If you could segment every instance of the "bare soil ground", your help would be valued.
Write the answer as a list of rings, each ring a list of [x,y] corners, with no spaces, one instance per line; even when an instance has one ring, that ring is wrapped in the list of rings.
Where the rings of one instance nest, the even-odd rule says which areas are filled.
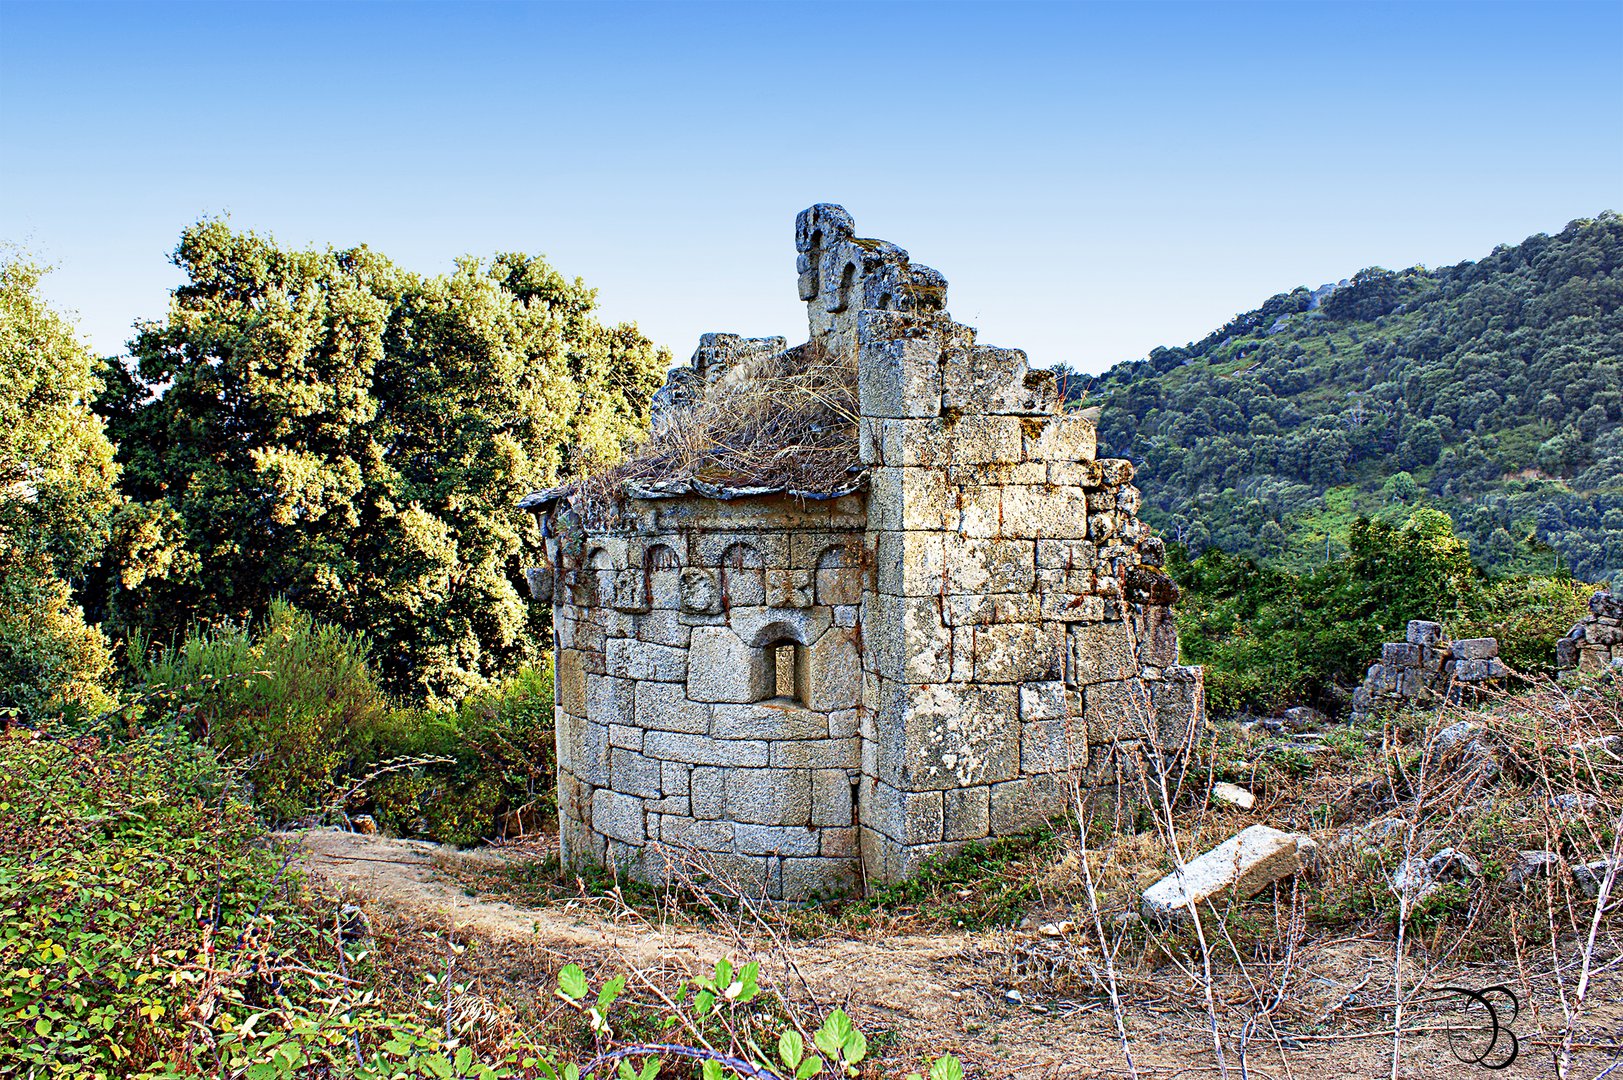
[[[488,993],[545,1009],[558,967],[573,961],[602,977],[630,971],[669,988],[723,956],[761,961],[762,980],[809,1017],[843,1006],[872,1037],[883,1077],[915,1069],[925,1054],[956,1053],[971,1076],[1049,1078],[1222,1076],[1272,1078],[1376,1077],[1392,1075],[1392,941],[1379,935],[1303,940],[1289,966],[1272,968],[1228,964],[1213,972],[1214,1007],[1225,1036],[1218,1062],[1200,974],[1167,955],[1121,956],[1126,1053],[1107,997],[1087,971],[1096,956],[1081,937],[1047,937],[1037,930],[895,935],[870,931],[787,941],[769,921],[707,925],[650,917],[610,898],[580,896],[526,907],[478,895],[463,883],[468,873],[514,860],[540,860],[544,849],[534,845],[462,851],[430,843],[328,830],[286,836],[301,846],[308,871],[351,897],[397,933],[449,932],[478,944],[470,962]],[[1418,1078],[1494,1075],[1451,1054],[1444,1028],[1465,1019],[1451,1006],[1426,1001],[1439,986],[1508,984],[1523,1002],[1513,1026],[1522,1050],[1506,1077],[1552,1077],[1565,1019],[1548,949],[1541,972],[1478,966],[1429,971],[1419,962],[1406,964],[1405,984],[1427,987],[1405,1011],[1397,1076]],[[1598,957],[1587,1004],[1579,1017],[1571,1077],[1623,1076],[1619,1045],[1623,1040],[1623,983],[1618,956]],[[1569,969],[1563,984],[1569,997],[1576,975]],[[1283,991],[1268,982],[1288,971]]]

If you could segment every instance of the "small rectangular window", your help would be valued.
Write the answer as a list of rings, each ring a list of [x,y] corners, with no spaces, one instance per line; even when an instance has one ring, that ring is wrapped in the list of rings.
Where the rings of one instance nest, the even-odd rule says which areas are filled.
[[[785,643],[774,649],[776,697],[797,699],[796,673],[799,645]]]

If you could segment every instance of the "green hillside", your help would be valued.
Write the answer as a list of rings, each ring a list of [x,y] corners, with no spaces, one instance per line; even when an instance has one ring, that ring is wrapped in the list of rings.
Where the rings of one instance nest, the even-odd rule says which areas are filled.
[[[1623,216],[1609,212],[1448,268],[1366,269],[1334,291],[1300,289],[1280,294],[1186,348],[1158,348],[1145,359],[1115,366],[1085,390],[1090,403],[1102,405],[1101,442],[1142,467],[1146,519],[1195,553],[1212,546],[1302,568],[1345,551],[1346,529],[1361,516],[1395,520],[1422,503],[1449,512],[1479,562],[1499,571],[1547,571],[1562,565],[1584,580],[1602,580],[1623,574]]]

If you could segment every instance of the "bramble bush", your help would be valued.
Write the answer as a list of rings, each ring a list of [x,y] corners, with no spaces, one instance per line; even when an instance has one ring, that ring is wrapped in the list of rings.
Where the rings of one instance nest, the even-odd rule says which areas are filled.
[[[554,1029],[550,1046],[500,1018],[468,1018],[467,987],[450,973],[399,972],[378,960],[369,933],[354,932],[332,900],[307,888],[285,854],[268,845],[236,771],[172,723],[106,735],[60,734],[19,728],[0,733],[0,1072],[42,1077],[165,1078],[202,1075],[243,1079],[436,1077],[654,1080],[655,1075],[780,1080],[854,1076],[869,1047],[845,1013],[836,1010],[807,1042],[781,1006],[762,1008],[757,965],[718,960],[713,972],[688,981],[664,1003],[630,1000],[623,975],[590,994],[582,969],[568,964],[558,975],[558,996],[579,1012],[578,1030]],[[680,1042],[621,1041],[618,1028],[679,1032]],[[930,1080],[961,1080],[963,1070],[950,1056],[931,1064]]]

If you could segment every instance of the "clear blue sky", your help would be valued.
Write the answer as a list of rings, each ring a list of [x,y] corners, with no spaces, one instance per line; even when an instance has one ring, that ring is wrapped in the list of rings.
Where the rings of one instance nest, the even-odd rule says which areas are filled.
[[[215,214],[293,245],[366,243],[417,271],[443,271],[461,252],[532,251],[597,287],[607,316],[630,320],[685,359],[702,330],[804,335],[794,291],[792,215],[816,200],[844,203],[863,234],[892,240],[949,277],[953,315],[982,329],[982,339],[1090,370],[1193,339],[1284,288],[1338,279],[1368,265],[1448,264],[1623,204],[1623,0],[1587,3],[858,5],[262,4],[0,4],[0,236],[57,265],[46,287],[101,352],[119,351],[134,319],[160,317],[179,275],[165,260],[187,222]]]

